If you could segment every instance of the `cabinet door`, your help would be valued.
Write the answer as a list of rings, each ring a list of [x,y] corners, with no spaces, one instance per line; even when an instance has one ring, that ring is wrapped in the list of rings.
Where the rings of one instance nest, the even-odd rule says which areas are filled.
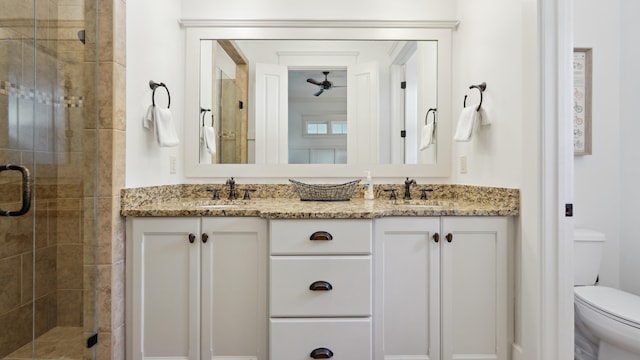
[[[406,218],[389,218],[377,219],[374,223],[374,340],[374,352],[376,360],[405,359],[439,359],[439,285],[439,243],[434,241],[434,234],[439,230],[439,218],[428,218],[408,217]]]
[[[267,225],[264,219],[240,217],[221,218],[206,218],[202,220],[203,232],[209,236],[207,242],[202,244],[202,342],[201,347],[202,359],[218,359],[267,360],[267,286],[268,282],[267,253]]]
[[[508,313],[507,298],[507,254],[508,218],[480,217],[468,217],[452,218],[442,218],[441,264],[442,314],[442,359],[507,360],[507,317]],[[451,241],[446,237],[451,234]]]
[[[129,317],[131,333],[130,357],[134,359],[156,358],[171,359],[199,359],[198,353],[199,324],[197,311],[199,300],[199,276],[200,270],[199,238],[200,218],[130,218],[127,261],[130,283],[127,289],[131,294],[128,306],[130,306]]]

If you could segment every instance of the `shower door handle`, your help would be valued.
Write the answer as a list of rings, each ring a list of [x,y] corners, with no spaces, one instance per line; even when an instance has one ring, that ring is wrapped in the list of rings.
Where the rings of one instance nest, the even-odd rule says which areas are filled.
[[[31,184],[30,175],[28,169],[25,167],[17,165],[12,165],[8,164],[6,165],[0,165],[0,171],[6,171],[10,170],[15,171],[19,171],[22,176],[22,205],[20,209],[21,210],[13,211],[4,210],[0,209],[0,216],[18,216],[26,214],[29,211],[31,203]]]

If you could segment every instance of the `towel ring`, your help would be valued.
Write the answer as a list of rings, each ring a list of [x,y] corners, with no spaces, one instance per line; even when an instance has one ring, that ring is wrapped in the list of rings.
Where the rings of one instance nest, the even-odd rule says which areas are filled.
[[[475,88],[479,90],[480,94],[480,102],[477,107],[475,111],[479,111],[481,107],[483,99],[483,93],[486,89],[486,84],[487,83],[483,82],[480,84],[476,85],[472,85],[468,88],[471,89]],[[466,103],[467,95],[465,95],[463,103],[463,107],[466,107]]]
[[[152,104],[155,108],[155,92],[158,87],[164,87],[167,93],[168,97],[168,104],[167,109],[170,108],[170,104],[171,100],[169,91],[167,87],[164,83],[157,83],[150,79],[149,83],[149,87],[153,90],[152,97]]]
[[[429,108],[427,112],[425,118],[425,125],[429,124],[428,123],[428,117],[431,112],[433,113],[433,119],[434,127],[435,129],[436,121],[436,113],[437,109],[435,108]]]

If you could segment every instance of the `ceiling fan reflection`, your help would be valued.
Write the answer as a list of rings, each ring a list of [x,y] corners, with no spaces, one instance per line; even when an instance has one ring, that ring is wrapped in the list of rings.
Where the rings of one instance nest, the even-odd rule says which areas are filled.
[[[329,71],[323,71],[323,73],[325,77],[324,81],[318,81],[309,77],[306,81],[308,82],[319,87],[319,89],[315,94],[314,92],[314,96],[318,96],[322,94],[325,90],[330,90],[331,88],[338,87],[346,87],[346,85],[333,85],[333,82],[332,82],[328,80]]]

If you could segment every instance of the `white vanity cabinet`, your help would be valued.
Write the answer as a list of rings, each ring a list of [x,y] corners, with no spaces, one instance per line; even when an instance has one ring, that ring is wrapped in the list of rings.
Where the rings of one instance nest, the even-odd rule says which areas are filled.
[[[329,359],[335,360],[372,359],[372,220],[339,219],[300,220],[271,220],[270,228],[270,360]]]
[[[127,359],[170,359],[267,360],[267,223],[264,219],[244,217],[222,217],[206,218],[192,217],[142,218],[129,217],[127,224]]]
[[[374,304],[374,353],[377,360],[421,359],[438,360],[466,359],[485,360],[508,360],[508,321],[513,310],[508,301],[508,239],[510,235],[510,217],[390,217],[374,220]]]

